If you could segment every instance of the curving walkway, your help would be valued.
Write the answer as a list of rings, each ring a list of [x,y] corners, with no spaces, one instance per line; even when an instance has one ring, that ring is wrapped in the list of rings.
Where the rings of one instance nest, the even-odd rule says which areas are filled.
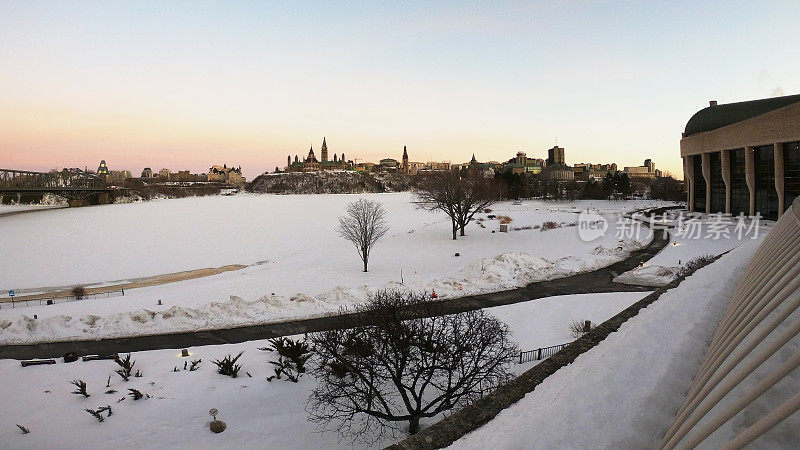
[[[0,359],[19,359],[60,357],[72,351],[78,355],[117,353],[235,343],[367,324],[366,315],[357,313],[338,315],[224,329],[110,339],[0,346]],[[437,302],[438,313],[445,314],[522,302],[559,295],[616,292],[640,292],[653,291],[652,287],[619,284],[611,281],[618,275],[629,270],[650,259],[669,243],[669,235],[665,230],[654,230],[654,238],[645,248],[633,252],[624,260],[596,270],[563,278],[533,283],[523,287],[499,292],[446,299]]]

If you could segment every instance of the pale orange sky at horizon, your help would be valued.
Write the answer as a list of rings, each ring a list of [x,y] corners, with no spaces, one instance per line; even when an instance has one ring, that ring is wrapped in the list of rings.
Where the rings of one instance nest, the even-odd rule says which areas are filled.
[[[287,155],[304,157],[312,144],[317,155],[324,136],[330,152],[373,163],[384,157],[400,158],[404,144],[412,161],[468,162],[473,153],[481,161],[505,161],[520,151],[541,159],[555,143],[565,148],[567,162],[616,163],[622,168],[652,158],[658,168],[682,177],[679,137],[689,117],[713,99],[725,103],[800,92],[799,61],[786,55],[789,47],[799,48],[795,36],[757,32],[763,29],[788,30],[800,7],[787,1],[764,5],[686,2],[679,6],[577,1],[554,5],[550,3],[477,5],[455,3],[399,5],[314,4],[310,9],[291,4],[201,2],[196,4],[52,2],[0,4],[0,68],[0,97],[0,167],[34,170],[68,167],[96,168],[102,158],[112,170],[129,170],[137,176],[144,167],[203,172],[216,163],[242,167],[247,179],[285,165]]]

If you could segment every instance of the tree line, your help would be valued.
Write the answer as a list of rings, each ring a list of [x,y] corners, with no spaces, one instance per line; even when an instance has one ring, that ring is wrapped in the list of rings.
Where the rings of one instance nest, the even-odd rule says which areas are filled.
[[[633,195],[655,199],[678,201],[685,201],[685,193],[682,183],[670,176],[659,178],[647,179],[637,178],[631,179],[627,173],[618,171],[614,173],[607,172],[605,177],[599,181],[594,179],[584,182],[575,181],[561,182],[543,179],[540,175],[529,173],[517,174],[510,172],[499,172],[495,174],[495,181],[499,183],[501,195],[505,199],[540,198],[546,200],[568,200],[589,199],[596,200],[622,198],[628,198]]]

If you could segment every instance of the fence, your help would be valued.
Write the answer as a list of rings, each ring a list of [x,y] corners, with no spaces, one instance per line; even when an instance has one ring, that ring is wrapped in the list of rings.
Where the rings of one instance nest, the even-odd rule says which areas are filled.
[[[0,303],[0,309],[3,309],[41,305],[49,305],[92,299],[103,298],[107,298],[126,295],[124,289],[92,294],[86,294],[79,298],[72,296],[59,296],[47,297],[29,300],[14,300],[13,298],[8,302],[4,302]]]
[[[520,353],[518,359],[517,364],[523,364],[528,362],[535,361],[545,359],[553,355],[568,345],[570,344],[568,343],[553,346],[535,349],[536,350],[525,351]]]

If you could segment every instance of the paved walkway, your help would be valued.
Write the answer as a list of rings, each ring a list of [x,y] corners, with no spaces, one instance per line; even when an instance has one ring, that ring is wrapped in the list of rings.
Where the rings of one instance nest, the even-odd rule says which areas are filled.
[[[366,324],[366,315],[356,313],[347,315],[331,316],[216,330],[96,340],[0,346],[0,359],[19,359],[59,357],[70,351],[79,355],[121,353],[160,349],[181,348],[242,342]],[[618,275],[629,270],[650,259],[669,243],[669,234],[663,230],[655,230],[653,240],[645,248],[635,251],[624,260],[597,270],[554,280],[532,283],[524,287],[499,292],[440,300],[439,313],[453,313],[489,307],[516,303],[553,296],[575,294],[617,292],[640,292],[653,291],[652,287],[619,284],[611,281]]]

